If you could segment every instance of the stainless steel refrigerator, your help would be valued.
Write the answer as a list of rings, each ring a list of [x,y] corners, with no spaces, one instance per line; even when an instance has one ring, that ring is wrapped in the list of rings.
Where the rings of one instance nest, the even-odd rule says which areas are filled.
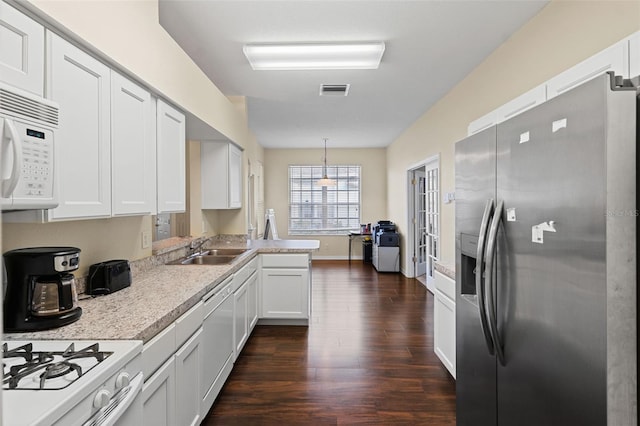
[[[605,74],[509,120],[460,141],[455,145],[456,205],[456,252],[457,424],[462,426],[637,425],[637,350],[636,287],[638,271],[636,256],[638,213],[636,201],[637,93],[631,82]]]

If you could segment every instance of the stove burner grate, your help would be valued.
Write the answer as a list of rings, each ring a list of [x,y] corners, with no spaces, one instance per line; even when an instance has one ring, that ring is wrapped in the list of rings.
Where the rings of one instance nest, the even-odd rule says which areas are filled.
[[[76,351],[73,342],[63,351],[34,351],[31,343],[9,350],[6,342],[2,344],[3,358],[9,361],[3,364],[3,385],[8,385],[8,389],[37,389],[30,385],[20,385],[20,381],[29,377],[39,382],[39,389],[44,390],[64,388],[112,354],[112,352],[100,351],[98,342]],[[56,384],[49,384],[50,380],[66,376],[75,373],[76,377]],[[11,364],[10,359],[19,357],[24,358],[25,362],[21,364]],[[96,359],[92,362],[82,361],[92,359]]]

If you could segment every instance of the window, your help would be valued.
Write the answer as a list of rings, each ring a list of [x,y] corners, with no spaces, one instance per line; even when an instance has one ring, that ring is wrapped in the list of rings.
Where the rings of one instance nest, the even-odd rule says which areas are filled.
[[[289,235],[327,234],[343,234],[347,231],[360,229],[360,166],[350,165],[327,166],[327,176],[336,181],[338,185],[331,187],[316,186],[316,181],[323,177],[323,165],[306,166],[292,165],[289,169]]]

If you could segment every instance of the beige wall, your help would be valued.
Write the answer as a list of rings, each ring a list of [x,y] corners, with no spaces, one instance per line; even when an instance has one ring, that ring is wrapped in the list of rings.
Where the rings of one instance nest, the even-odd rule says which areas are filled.
[[[640,2],[588,1],[553,1],[510,38],[418,120],[387,148],[387,184],[389,188],[406,188],[406,169],[416,162],[416,158],[427,158],[439,152],[441,156],[441,193],[453,191],[455,186],[454,175],[454,143],[466,136],[468,124],[503,104],[640,29]],[[455,254],[454,225],[455,203],[442,204],[442,219],[441,259],[453,263]],[[407,190],[390,191],[387,202],[389,218],[397,223],[401,233],[407,233]],[[407,256],[403,255],[403,270],[409,268]],[[403,250],[406,254],[406,237]]]
[[[128,73],[157,93],[204,121],[245,150],[244,163],[250,158],[262,160],[263,151],[248,129],[245,98],[239,97],[227,99],[158,23],[158,1],[75,1],[35,0],[30,3],[21,3],[22,7],[82,46],[99,55],[120,70]],[[41,224],[15,224],[3,223],[2,246],[3,250],[21,247],[49,245],[70,245],[82,248],[80,274],[84,274],[92,263],[109,259],[121,258],[135,260],[151,255],[151,248],[142,249],[141,239],[142,232],[152,232],[151,216],[134,217]],[[189,142],[187,156],[189,204],[194,207],[189,213],[191,234],[195,236],[233,232],[246,233],[244,208],[220,215],[215,211],[208,211],[203,214],[200,209],[199,142]],[[202,230],[203,221],[206,225],[206,233]]]
[[[320,239],[320,250],[313,257],[318,258],[346,258],[348,254],[348,240],[346,236],[288,236],[288,165],[321,165],[324,157],[323,149],[265,149],[265,209],[275,209],[278,235],[282,239]],[[387,192],[386,181],[386,149],[329,149],[327,153],[328,165],[361,165],[361,223],[373,223],[387,218],[386,205]],[[361,244],[354,244],[353,256],[361,256]]]

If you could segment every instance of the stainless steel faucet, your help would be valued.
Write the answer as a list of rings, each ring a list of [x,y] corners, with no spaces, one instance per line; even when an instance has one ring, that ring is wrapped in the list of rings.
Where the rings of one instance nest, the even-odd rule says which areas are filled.
[[[201,247],[209,240],[205,238],[205,239],[199,241],[195,240],[190,243],[190,246],[186,257],[190,257],[202,254]]]

